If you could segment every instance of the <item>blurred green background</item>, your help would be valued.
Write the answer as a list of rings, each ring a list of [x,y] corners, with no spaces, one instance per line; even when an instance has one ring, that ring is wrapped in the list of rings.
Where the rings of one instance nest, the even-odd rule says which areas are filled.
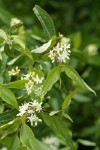
[[[39,22],[34,14],[32,9],[36,4],[40,6],[48,12],[53,20],[56,28],[57,33],[59,32],[65,36],[71,38],[72,52],[71,59],[69,63],[71,65],[77,70],[82,77],[88,84],[90,86],[97,92],[97,97],[88,92],[82,91],[74,97],[69,109],[68,112],[70,115],[74,122],[70,126],[73,132],[73,140],[76,141],[79,139],[83,139],[95,142],[97,146],[95,147],[89,146],[85,143],[79,143],[79,150],[100,150],[100,0],[76,0],[78,1],[72,0],[0,0],[0,28],[4,29],[9,28],[10,24],[11,18],[17,17],[17,18],[22,20],[26,29],[24,34],[24,28],[23,30],[23,34],[26,38],[25,39],[26,43],[30,49],[37,45],[41,45],[46,40],[44,36],[42,28]],[[41,39],[36,40],[39,35]],[[56,108],[61,106],[55,106]]]

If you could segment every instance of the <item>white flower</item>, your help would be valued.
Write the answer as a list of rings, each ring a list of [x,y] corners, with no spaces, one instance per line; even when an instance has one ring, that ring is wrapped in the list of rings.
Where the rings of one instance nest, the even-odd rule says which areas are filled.
[[[37,123],[43,121],[37,117],[39,116],[36,116],[37,113],[41,113],[39,112],[42,111],[42,105],[41,107],[42,103],[40,103],[35,100],[36,101],[32,102],[26,103],[19,107],[19,114],[18,112],[17,116],[22,116],[26,113],[27,120],[31,123],[32,127],[33,125],[36,126],[37,126]]]
[[[63,47],[65,51],[67,51],[65,50],[70,48],[70,44],[65,44],[60,46],[62,49]]]
[[[98,48],[95,44],[91,44],[87,47],[87,51],[89,55],[94,56],[92,55],[97,55],[98,53]]]
[[[43,83],[42,82],[44,78],[43,77],[39,77],[37,73],[36,75],[35,72],[29,72],[28,74],[24,75],[22,75],[21,79],[24,80],[28,80],[28,83],[25,84],[26,92],[27,90],[28,95],[32,93],[32,90],[36,96],[40,96],[41,90],[41,84],[40,87],[37,85],[39,84]]]
[[[42,111],[42,105],[41,107],[42,103],[38,103],[36,100],[32,102],[30,102],[30,104],[32,108],[35,112],[39,112]]]
[[[68,49],[70,48],[70,44],[69,43],[65,44],[63,44],[57,43],[57,47],[56,45],[51,51],[50,49],[49,56],[52,61],[52,63],[56,62],[54,61],[57,60],[57,62],[62,63],[62,62],[65,63],[67,59],[71,59],[69,58],[71,51]]]
[[[66,59],[70,59],[69,56],[70,54],[66,51],[64,51],[60,54],[59,55],[57,59],[58,59],[58,62],[64,62],[65,64],[66,60]]]
[[[29,105],[29,103],[26,103],[21,106],[19,106],[19,109],[20,113],[16,115],[18,116],[22,116],[27,112]]]
[[[31,73],[31,72],[28,74],[22,76],[24,76],[23,79],[28,80],[30,79]]]
[[[28,95],[32,92],[34,84],[35,83],[31,80],[29,80],[29,82],[25,84],[25,85]]]
[[[12,18],[11,21],[11,26],[18,25],[16,24],[21,24],[22,23],[21,20],[20,20],[17,18]]]
[[[30,72],[27,74],[22,76],[24,77],[21,79],[28,80],[32,80],[34,78],[35,72]]]
[[[58,138],[55,136],[51,136],[49,137],[48,135],[47,137],[42,139],[43,143],[47,144],[52,150],[58,150],[59,146],[60,146],[60,142]]]
[[[33,115],[32,113],[31,116],[27,117],[28,121],[30,121],[32,127],[33,125],[36,126],[37,126],[37,123],[42,121],[42,120],[38,118],[35,114]]]
[[[52,63],[56,62],[55,61],[55,56],[53,51],[51,50],[50,49],[49,56],[51,59]]]
[[[8,71],[8,74],[11,76],[15,76],[19,74],[20,70],[17,65],[15,69],[14,67],[11,71]]]
[[[39,78],[37,74],[36,77],[33,78],[34,82],[37,84],[42,83],[42,82],[44,78],[43,77]]]
[[[42,88],[44,86],[40,86],[42,87],[39,87],[35,89],[34,88],[34,92],[37,97],[41,96]]]

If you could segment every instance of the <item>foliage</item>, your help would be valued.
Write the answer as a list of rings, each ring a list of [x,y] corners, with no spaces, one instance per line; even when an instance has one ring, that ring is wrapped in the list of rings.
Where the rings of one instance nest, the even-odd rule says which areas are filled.
[[[91,14],[91,20],[89,26],[87,21],[85,25],[78,22],[82,19],[86,21],[86,17],[90,17],[89,14],[90,9],[87,9],[89,2],[85,1],[81,4],[79,0],[70,5],[71,2],[50,1],[42,0],[39,7],[37,4],[34,8],[30,1],[25,3],[28,9],[23,9],[21,15],[17,12],[17,7],[21,8],[24,4],[24,1],[19,1],[14,4],[15,10],[13,14],[13,9],[9,8],[9,11],[7,10],[8,4],[1,1],[0,17],[2,29],[0,29],[0,102],[1,106],[0,111],[0,147],[6,147],[10,150],[33,149],[31,150],[58,149],[69,149],[73,150],[89,148],[95,150],[99,150],[100,130],[99,128],[100,120],[98,111],[100,107],[99,97],[100,85],[99,66],[100,68],[98,37],[95,37],[93,33],[91,33],[92,38],[90,39],[91,43],[87,43],[88,34],[93,28],[93,17]],[[67,52],[69,59],[64,60],[56,58],[60,55],[56,54],[53,62],[50,54],[54,53],[56,48],[60,49],[63,45],[71,43],[71,54]],[[46,137],[52,137],[52,135],[56,136],[59,144],[55,146],[55,143],[50,145],[46,140]],[[76,24],[74,21],[74,14],[79,9],[78,6],[82,7],[79,14],[76,17]],[[55,23],[57,31],[56,33],[54,24],[51,18],[46,12],[50,13]],[[65,34],[70,34],[66,37],[60,34],[57,34],[59,31]],[[29,11],[32,7],[35,15]],[[38,19],[43,27],[43,31],[39,24]],[[46,8],[47,12],[40,7],[41,6]],[[15,16],[19,17],[22,21],[16,18],[14,21]],[[48,11],[51,6],[52,12]],[[67,15],[67,19],[63,19],[60,17],[66,18]],[[9,4],[13,2],[9,0]],[[55,22],[60,19],[57,24]],[[60,15],[56,12],[61,12]],[[83,31],[81,32],[75,32],[76,31]],[[68,9],[66,12],[66,6]],[[33,112],[32,116],[30,112]],[[34,121],[30,119],[36,119]],[[59,43],[62,45],[57,45]],[[23,108],[25,109],[23,113]],[[24,24],[23,26],[22,20]]]

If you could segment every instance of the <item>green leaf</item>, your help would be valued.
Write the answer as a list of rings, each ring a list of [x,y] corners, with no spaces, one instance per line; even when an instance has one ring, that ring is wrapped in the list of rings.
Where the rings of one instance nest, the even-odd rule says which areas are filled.
[[[21,122],[20,119],[21,118],[16,118],[15,120],[11,121],[10,122],[6,124],[1,126],[0,129],[0,138],[2,139],[8,135],[15,132],[18,128],[19,127]]]
[[[15,88],[23,90],[25,86],[25,83],[29,82],[26,80],[16,80],[18,81],[11,82],[7,84],[5,84],[5,87],[10,88]]]
[[[52,111],[48,114],[51,116],[53,116],[53,115],[63,112],[61,110],[59,111],[54,111],[56,110]]]
[[[7,40],[7,36],[5,32],[1,29],[0,30],[0,38],[4,38],[2,39]]]
[[[65,113],[62,113],[64,117],[71,121],[72,123],[73,121],[69,115]]]
[[[47,12],[37,5],[33,8],[33,10],[35,14],[39,20],[40,21],[45,33],[47,39],[49,40],[56,34],[54,24],[51,18],[47,13]]]
[[[3,124],[7,123],[13,119],[14,119],[17,113],[17,111],[15,110],[10,110],[12,111],[8,111],[0,114],[0,125]]]
[[[34,136],[33,131],[29,128],[30,127],[25,124],[23,124],[21,128],[20,137],[21,143],[26,146],[32,150],[46,150],[44,149],[49,150],[51,150],[49,147],[40,141],[37,140]]]
[[[11,38],[12,38],[14,43],[18,44],[22,49],[25,49],[25,45],[22,40],[21,40],[19,36],[15,35],[12,35]]]
[[[12,65],[19,66],[20,64],[20,67],[23,63],[24,65],[27,59],[27,56],[24,54],[22,54],[17,57],[11,60],[6,64],[8,65]]]
[[[69,66],[65,65],[67,66],[63,66],[62,68],[64,72],[65,70],[66,75],[74,81],[78,86],[83,88],[86,89],[90,90],[92,92],[96,95],[95,91],[93,90],[83,81],[78,73],[73,67]]]
[[[6,69],[6,65],[8,57],[7,56],[7,55],[3,53],[2,55],[2,59],[4,60],[0,61],[0,81],[2,84],[4,80],[4,76],[3,76]]]
[[[12,136],[8,147],[9,150],[15,150],[20,147],[20,141],[18,136],[17,135],[13,135],[15,136]]]
[[[78,142],[82,144],[82,145],[89,146],[96,146],[96,143],[86,140],[80,139],[78,139]]]
[[[28,56],[32,61],[33,59],[30,49],[29,51],[28,47],[27,49],[24,43],[20,38],[20,37],[16,35],[12,35],[11,37],[13,38],[13,43],[14,43],[20,46],[22,48],[18,50]]]
[[[95,91],[88,86],[84,81],[85,80],[82,80],[85,87],[86,88],[90,91],[94,93],[96,95]]]
[[[4,109],[4,104],[2,102],[0,105],[0,114],[3,113]]]
[[[55,82],[59,80],[61,71],[61,67],[60,66],[56,66],[58,67],[53,68],[49,73],[43,85],[42,91],[42,95],[41,98],[43,98],[46,93],[50,90]]]
[[[15,149],[18,150],[28,150],[26,146],[20,146],[22,147]]]
[[[78,31],[75,35],[74,40],[74,48],[78,49],[80,46],[82,41],[81,37],[81,33],[79,32]]]
[[[18,109],[18,104],[14,95],[12,91],[7,88],[2,84],[0,82],[0,96],[2,99],[3,100],[7,103],[11,105],[15,108]]]
[[[13,15],[9,12],[3,8],[0,8],[0,19],[4,24],[8,24],[8,26],[11,20],[11,18],[14,18],[14,15]]]
[[[38,145],[36,140],[32,131],[29,127],[30,126],[28,126],[25,124],[23,124],[21,128],[20,135],[20,139],[22,144],[28,147],[32,150],[38,150]]]
[[[65,110],[69,105],[71,101],[71,98],[77,93],[78,89],[75,89],[73,92],[69,93],[69,96],[68,94],[64,101],[62,105],[62,110]]]
[[[11,57],[15,57],[15,56],[12,50],[11,51],[12,47],[12,46],[7,43],[5,43],[4,47],[4,51],[7,56],[13,58]]]
[[[49,116],[48,114],[44,113],[43,112],[42,116],[45,123],[57,134],[59,138],[60,138],[65,142],[67,142],[65,143],[69,145],[67,146],[69,146],[71,150],[73,150],[73,143],[71,137],[71,132],[67,127],[66,121],[65,123],[60,117],[56,116]]]
[[[48,50],[49,48],[50,50],[50,47],[54,45],[56,43],[57,39],[56,35],[55,37],[54,35],[51,40],[48,40],[50,41],[37,48],[31,51],[31,52],[36,53],[42,53]]]

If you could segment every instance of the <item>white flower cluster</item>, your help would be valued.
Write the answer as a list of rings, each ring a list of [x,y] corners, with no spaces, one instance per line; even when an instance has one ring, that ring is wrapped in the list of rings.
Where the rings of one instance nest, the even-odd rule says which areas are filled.
[[[86,49],[88,54],[92,56],[99,54],[98,53],[98,48],[95,44],[91,44],[86,48],[88,49]]]
[[[37,113],[40,113],[42,110],[42,105],[41,107],[42,103],[40,103],[35,100],[32,102],[26,103],[21,106],[19,106],[19,114],[18,112],[17,116],[23,116],[25,113],[27,116],[27,121],[31,123],[32,126],[37,126],[37,123],[42,121],[42,120],[38,118]]]
[[[11,21],[10,25],[13,26],[19,24],[23,23],[20,21],[22,20],[20,20],[17,18],[12,18]]]
[[[11,69],[11,71],[8,71],[8,74],[11,76],[15,76],[19,74],[20,70],[17,65],[16,68]]]
[[[47,136],[47,137],[42,139],[43,143],[44,143],[49,146],[52,150],[58,150],[60,145],[60,141],[57,137],[52,135],[53,136]]]
[[[60,63],[63,63],[61,62],[65,63],[67,59],[71,59],[69,58],[71,51],[69,50],[70,48],[70,44],[69,43],[65,44],[62,44],[58,43],[57,46],[53,47],[53,48],[51,51],[50,49],[49,56],[51,59],[53,64],[55,61],[55,60]]]
[[[31,94],[32,91],[34,91],[34,93],[38,96],[41,91],[42,87],[43,86],[38,87],[38,85],[42,85],[40,84],[42,83],[44,78],[42,76],[41,78],[36,74],[34,73],[36,72],[31,72],[29,73],[25,75],[24,74],[24,78],[23,76],[22,79],[27,80],[28,80],[28,83],[25,84],[25,87],[27,91],[28,95]]]

